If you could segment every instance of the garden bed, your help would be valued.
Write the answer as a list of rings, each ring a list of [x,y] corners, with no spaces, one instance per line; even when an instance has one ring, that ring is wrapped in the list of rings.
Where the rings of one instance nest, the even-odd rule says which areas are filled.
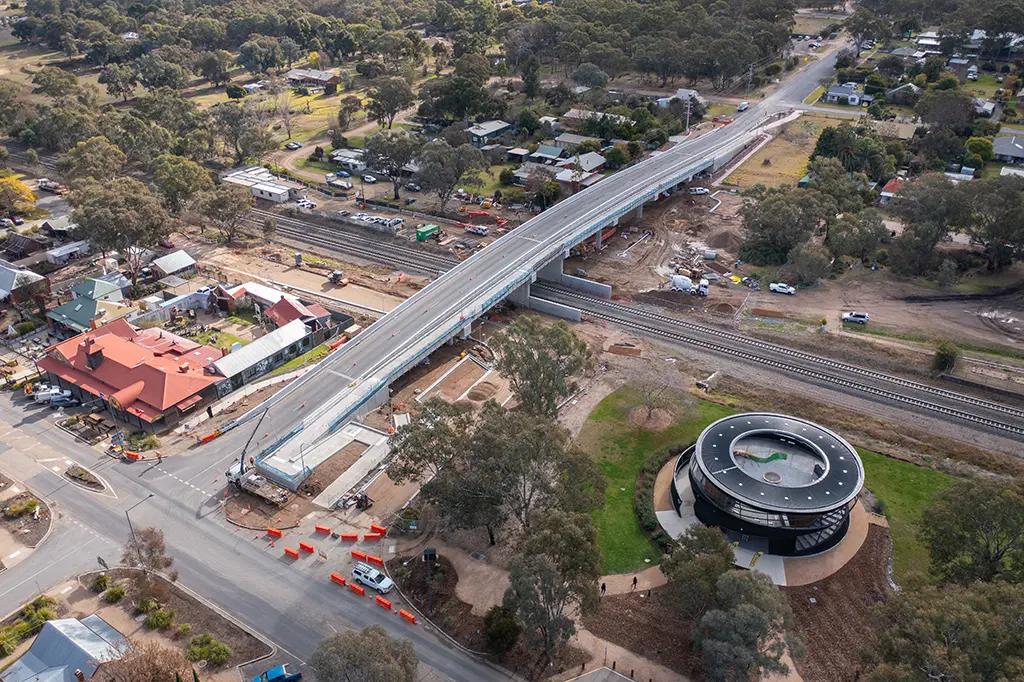
[[[76,484],[87,488],[91,490],[100,491],[105,489],[105,486],[100,479],[82,466],[76,464],[71,466],[64,472],[64,476]]]
[[[47,505],[29,492],[21,492],[5,501],[2,514],[0,514],[0,525],[10,533],[19,543],[29,547],[35,547],[45,536],[49,529],[51,521],[50,511]]]

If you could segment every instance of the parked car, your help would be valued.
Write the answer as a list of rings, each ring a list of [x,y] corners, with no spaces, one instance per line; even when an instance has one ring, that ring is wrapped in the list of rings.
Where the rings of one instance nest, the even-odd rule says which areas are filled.
[[[782,294],[793,295],[796,293],[796,289],[792,286],[782,282],[771,282],[769,285],[769,290],[773,292]]]
[[[250,682],[297,682],[303,678],[302,671],[293,672],[289,672],[288,668],[288,664],[283,664],[268,669],[259,675],[253,677]]]
[[[417,192],[422,190],[420,185],[414,182],[410,181],[405,184],[405,188],[411,191]]]
[[[11,215],[10,218],[14,223],[16,225],[20,225],[24,224],[24,219],[21,217],[17,215]]]
[[[350,211],[346,210],[340,210],[335,213],[340,217],[346,217],[351,215]]]
[[[15,223],[9,218],[3,217],[5,218],[0,218],[0,226],[8,228],[15,228]]]
[[[346,178],[351,177],[351,174],[347,171],[343,170],[339,170],[334,173],[335,176],[341,178]]]
[[[710,193],[709,188],[697,186],[699,187],[692,187],[688,188],[688,193],[691,195],[705,195]]]
[[[369,184],[373,184],[377,182],[377,179],[374,175],[365,174],[361,177],[363,181]]]
[[[846,312],[841,315],[842,323],[867,325],[870,319],[869,314],[864,312]]]
[[[72,395],[70,390],[62,390],[58,388],[50,388],[45,391],[38,391],[33,393],[33,401],[40,404],[49,404],[52,400],[62,398],[70,398]]]
[[[71,396],[61,394],[50,399],[49,404],[51,408],[68,407],[72,407],[80,405],[80,400]]]
[[[294,151],[299,149],[303,146],[301,143],[294,141],[285,144],[285,149]]]
[[[394,588],[394,584],[391,579],[375,568],[364,562],[357,562],[354,567],[352,575],[355,580],[360,583],[375,590],[381,594],[385,594],[389,592]]]
[[[736,112],[743,112],[749,109],[750,105],[749,101],[741,101],[737,107]]]

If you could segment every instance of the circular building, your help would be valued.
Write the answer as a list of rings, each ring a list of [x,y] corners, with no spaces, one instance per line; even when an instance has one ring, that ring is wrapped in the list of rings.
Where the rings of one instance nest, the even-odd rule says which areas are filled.
[[[743,543],[765,553],[794,556],[817,553],[832,547],[842,539],[849,525],[849,514],[864,483],[863,465],[854,448],[837,434],[817,424],[790,416],[766,413],[746,413],[723,418],[707,427],[693,446],[679,456],[672,483],[673,502],[682,516],[680,489],[692,489],[693,511],[701,522],[718,527]]]

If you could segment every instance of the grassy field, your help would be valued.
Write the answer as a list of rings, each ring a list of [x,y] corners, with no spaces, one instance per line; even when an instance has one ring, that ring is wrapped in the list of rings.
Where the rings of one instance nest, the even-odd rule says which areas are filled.
[[[287,373],[309,364],[317,362],[325,357],[330,351],[328,344],[321,344],[306,352],[292,359],[270,372],[267,377],[272,377]]]
[[[993,99],[995,95],[995,91],[1003,86],[997,80],[996,75],[988,73],[980,73],[977,81],[967,81],[963,86],[966,91],[978,97],[985,99]]]
[[[505,169],[515,170],[516,164],[496,164],[488,167],[487,170],[478,175],[478,181],[474,183],[465,183],[464,187],[467,191],[474,192],[483,196],[489,196],[493,195],[494,191],[500,187],[499,175]]]
[[[954,479],[950,475],[891,458],[869,451],[858,449],[865,467],[867,488],[880,500],[889,523],[893,544],[895,579],[905,585],[907,578],[916,574],[926,576],[928,571],[929,559],[926,547],[916,538],[922,515],[936,495],[950,486]]]
[[[815,89],[803,99],[803,104],[813,104],[819,100],[825,92],[826,90],[824,86],[820,85]]]
[[[841,23],[842,17],[829,18],[808,16],[808,15],[797,13],[794,18],[795,22],[791,32],[792,34],[807,35],[817,35],[827,27],[836,23]]]
[[[917,343],[934,345],[938,343],[939,339],[923,334],[901,331],[897,329],[879,326],[874,324],[864,325],[843,323],[844,331],[854,332]],[[962,350],[1020,360],[1024,360],[1024,353],[1008,347],[973,344],[963,341],[956,343]]]
[[[634,495],[637,476],[646,459],[671,447],[684,445],[694,441],[707,424],[732,412],[729,408],[699,400],[693,410],[674,414],[672,423],[662,431],[642,430],[631,424],[629,418],[630,411],[641,403],[636,391],[627,386],[613,392],[598,404],[589,416],[577,439],[577,445],[596,459],[606,478],[607,483],[603,507],[594,513],[599,545],[603,555],[603,572],[607,574],[631,571],[659,561],[660,553],[640,527],[633,506]]]
[[[215,329],[211,329],[196,336],[192,337],[195,342],[207,345],[212,345],[220,349],[227,353],[235,342],[245,345],[248,341],[226,332]]]
[[[844,119],[819,115],[810,115],[801,117],[783,127],[780,133],[767,144],[748,159],[726,180],[727,184],[747,188],[760,184],[771,187],[785,185],[794,185],[806,172],[808,162],[821,132],[825,127],[837,125]]]

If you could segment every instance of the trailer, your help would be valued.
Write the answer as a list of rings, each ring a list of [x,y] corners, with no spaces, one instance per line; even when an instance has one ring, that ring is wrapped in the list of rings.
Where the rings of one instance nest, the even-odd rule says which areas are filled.
[[[422,242],[440,233],[441,229],[439,225],[435,224],[425,224],[416,228],[416,241]]]

